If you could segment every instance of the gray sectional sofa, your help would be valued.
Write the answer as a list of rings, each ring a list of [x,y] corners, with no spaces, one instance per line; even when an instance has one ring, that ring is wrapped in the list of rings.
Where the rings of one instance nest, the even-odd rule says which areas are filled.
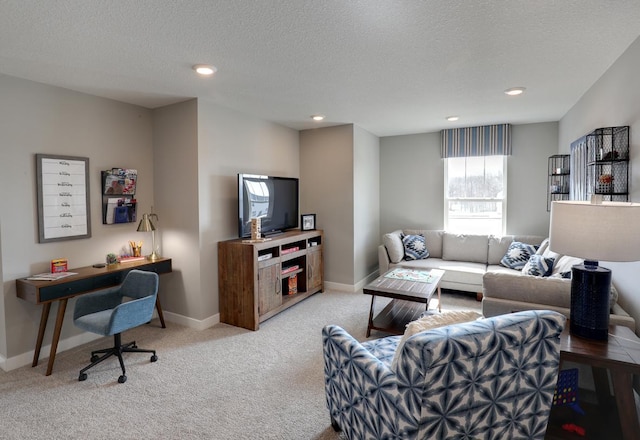
[[[483,275],[489,271],[494,271],[516,275],[521,275],[518,271],[501,266],[500,262],[513,240],[539,246],[545,237],[512,235],[500,237],[488,235],[455,234],[440,230],[424,230],[406,229],[394,231],[383,236],[383,244],[379,246],[378,254],[379,260],[379,268],[381,274],[395,267],[405,267],[419,269],[441,269],[446,270],[440,285],[445,288],[476,293],[481,296],[483,289]],[[402,235],[424,235],[429,255],[427,259],[413,260],[404,260],[405,252],[402,240]]]
[[[440,285],[443,288],[476,293],[482,300],[483,315],[487,317],[524,310],[543,309],[557,311],[569,317],[571,283],[570,279],[563,278],[562,274],[571,270],[571,266],[583,261],[573,257],[550,254],[556,259],[551,276],[546,277],[527,275],[518,270],[507,268],[499,263],[514,241],[545,247],[545,238],[540,236],[520,235],[503,236],[455,234],[440,230],[405,229],[394,231],[383,236],[383,244],[379,246],[378,253],[380,275],[395,267],[404,267],[417,269],[439,269],[446,270]],[[429,258],[406,261],[402,235],[424,235]],[[635,321],[617,302],[617,291],[612,288],[610,324],[624,325],[635,331]],[[545,250],[545,256],[550,251]]]

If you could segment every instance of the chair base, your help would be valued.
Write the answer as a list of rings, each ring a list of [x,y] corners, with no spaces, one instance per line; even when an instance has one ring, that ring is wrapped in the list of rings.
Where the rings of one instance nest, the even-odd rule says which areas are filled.
[[[83,381],[87,379],[86,371],[105,360],[111,356],[116,356],[118,359],[122,370],[122,374],[118,379],[118,383],[125,383],[127,379],[125,366],[123,360],[122,353],[127,352],[135,352],[152,353],[150,360],[152,362],[156,362],[158,358],[155,350],[143,349],[138,348],[134,340],[133,341],[123,345],[121,342],[121,334],[119,333],[114,335],[114,347],[92,351],[91,356],[91,364],[81,370],[80,369],[78,380]],[[98,355],[102,353],[102,357]]]

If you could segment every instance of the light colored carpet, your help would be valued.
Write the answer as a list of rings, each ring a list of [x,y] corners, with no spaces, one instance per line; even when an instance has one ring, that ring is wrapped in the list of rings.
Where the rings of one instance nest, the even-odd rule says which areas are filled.
[[[113,338],[104,338],[57,355],[53,375],[45,377],[46,359],[34,368],[28,366],[8,372],[0,372],[0,398],[2,416],[0,420],[0,439],[144,439],[292,439],[336,440],[341,438],[330,426],[324,394],[321,329],[326,324],[339,324],[360,341],[365,339],[370,296],[360,293],[327,292],[317,294],[263,323],[257,332],[221,324],[203,331],[197,331],[171,323],[163,330],[154,322],[123,334],[123,342],[135,339],[141,348],[156,348],[159,361],[151,364],[146,354],[125,354],[128,382],[121,384],[117,382],[120,371],[117,360],[113,358],[91,369],[85,382],[77,381],[78,371],[89,363],[90,350],[110,346]],[[480,309],[480,303],[471,295],[445,293],[442,298],[443,310]],[[371,338],[384,336],[375,332]]]

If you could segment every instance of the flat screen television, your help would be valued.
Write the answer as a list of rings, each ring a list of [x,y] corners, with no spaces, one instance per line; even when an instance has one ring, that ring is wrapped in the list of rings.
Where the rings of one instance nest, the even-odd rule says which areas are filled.
[[[261,231],[263,236],[273,235],[289,229],[298,227],[299,209],[299,179],[293,178],[246,174],[238,174],[238,234],[240,238],[251,237],[251,218],[261,218]]]

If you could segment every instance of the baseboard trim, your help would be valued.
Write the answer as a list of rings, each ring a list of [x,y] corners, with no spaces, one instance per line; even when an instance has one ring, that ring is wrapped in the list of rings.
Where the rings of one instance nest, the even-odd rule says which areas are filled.
[[[203,320],[199,320],[191,318],[175,313],[164,311],[163,315],[166,321],[197,330],[205,330],[220,322],[220,315],[216,314]],[[9,358],[0,357],[0,369],[7,372],[31,364],[33,360],[35,349]],[[89,332],[85,332],[65,339],[60,340],[58,346],[58,354],[62,352],[101,338],[101,336]],[[51,349],[51,344],[41,347],[41,356],[47,356],[43,359],[47,359]],[[154,320],[158,314],[154,311]],[[40,363],[44,362],[41,357]]]
[[[325,290],[333,290],[349,292],[357,292],[361,290],[365,285],[376,279],[379,275],[379,271],[376,270],[360,281],[354,285],[344,284],[332,282],[325,281],[324,286]]]
[[[164,311],[163,315],[164,315],[166,321],[172,322],[192,329],[199,330],[204,330],[213,326],[220,323],[220,315],[219,313],[204,319],[205,320],[199,320],[171,312]]]
[[[95,340],[102,338],[102,336],[87,332],[82,333],[59,341],[57,353],[59,353]],[[0,368],[5,371],[10,371],[32,363],[35,349],[13,357],[7,358],[0,364]],[[39,363],[45,362],[48,359],[51,348],[51,343],[45,346],[42,346],[40,354],[41,356]]]

